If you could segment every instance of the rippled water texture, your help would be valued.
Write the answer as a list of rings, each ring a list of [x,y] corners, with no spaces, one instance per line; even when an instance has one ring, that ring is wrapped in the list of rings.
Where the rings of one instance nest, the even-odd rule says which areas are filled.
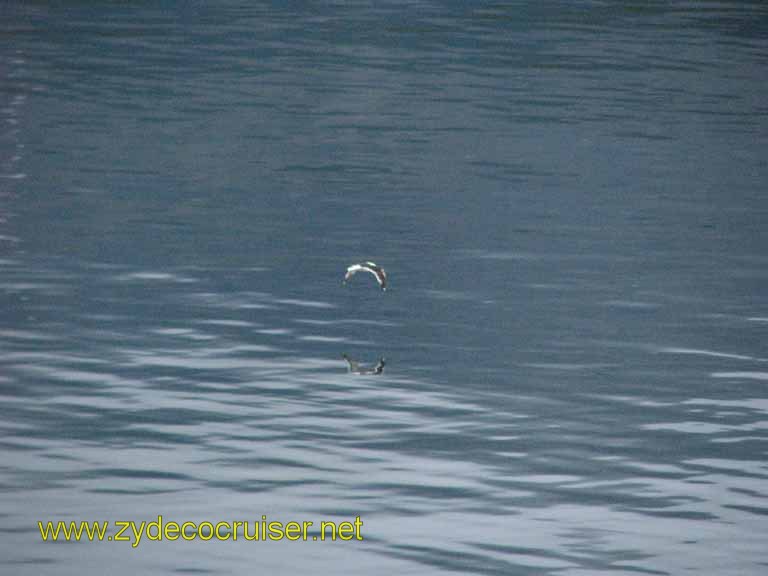
[[[768,104],[768,9],[760,2],[618,2],[58,3],[9,1],[0,7],[0,572],[11,574],[542,574],[764,574],[768,533],[768,232]],[[363,520],[362,541],[254,542],[42,542],[38,520],[154,521],[161,514],[167,522]],[[391,287],[383,293],[367,273],[342,286],[345,266],[368,258],[386,267]],[[382,375],[348,374],[344,354],[368,367],[386,358]]]

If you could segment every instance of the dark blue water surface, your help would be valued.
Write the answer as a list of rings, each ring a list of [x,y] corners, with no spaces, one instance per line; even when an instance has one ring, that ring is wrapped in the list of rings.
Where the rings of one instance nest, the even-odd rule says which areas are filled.
[[[4,574],[552,574],[765,574],[768,525],[768,7],[762,2],[171,2],[11,2],[0,4],[0,572]],[[153,521],[159,515],[171,522],[363,520],[362,541],[239,541],[42,542],[38,520]],[[342,286],[345,266],[368,258],[386,267],[392,288],[383,293],[367,273]],[[349,375],[342,353],[368,365],[386,357],[383,375]]]

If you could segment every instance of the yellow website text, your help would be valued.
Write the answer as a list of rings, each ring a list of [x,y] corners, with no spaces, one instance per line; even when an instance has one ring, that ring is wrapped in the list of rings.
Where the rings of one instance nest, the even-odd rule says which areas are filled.
[[[155,521],[137,523],[133,521],[114,521],[110,530],[110,521],[37,521],[42,541],[48,542],[65,541],[70,542],[91,541],[129,542],[134,549],[143,541],[209,540],[236,541],[240,538],[249,541],[279,541],[286,539],[290,541],[363,540],[361,530],[363,522],[358,515],[354,521],[322,521],[318,523],[319,529],[313,531],[314,522],[310,521],[295,522],[268,521],[264,515],[257,521],[184,522],[180,523],[172,521],[166,522],[160,514]]]

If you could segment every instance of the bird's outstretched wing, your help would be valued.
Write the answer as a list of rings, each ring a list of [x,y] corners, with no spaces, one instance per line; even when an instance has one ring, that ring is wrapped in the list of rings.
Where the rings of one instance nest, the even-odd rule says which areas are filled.
[[[351,372],[355,372],[359,371],[359,367],[357,362],[349,358],[347,354],[342,354],[343,358],[347,361],[348,365],[348,371]]]

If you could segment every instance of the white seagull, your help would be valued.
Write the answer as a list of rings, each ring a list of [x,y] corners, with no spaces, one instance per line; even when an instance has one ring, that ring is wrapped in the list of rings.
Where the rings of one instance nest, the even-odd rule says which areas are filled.
[[[344,284],[355,274],[360,271],[367,271],[374,275],[378,283],[383,291],[386,290],[387,282],[386,274],[384,269],[373,262],[368,261],[363,263],[354,264],[348,267],[344,279]]]
[[[372,368],[360,368],[359,363],[351,359],[345,354],[342,354],[343,358],[348,362],[348,372],[356,374],[367,375],[377,375],[382,373],[385,365],[385,358],[380,358],[379,362]]]

